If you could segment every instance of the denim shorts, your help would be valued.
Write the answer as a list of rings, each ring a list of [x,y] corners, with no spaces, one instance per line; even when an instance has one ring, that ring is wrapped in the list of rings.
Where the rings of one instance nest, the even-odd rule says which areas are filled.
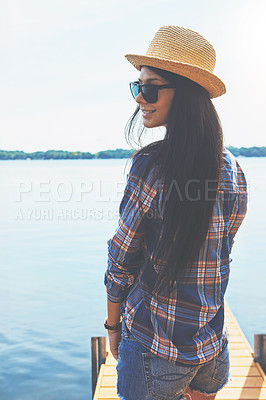
[[[206,394],[215,394],[227,383],[229,376],[229,351],[227,345],[215,359],[208,363],[195,366],[191,365],[175,364],[155,355],[139,343],[130,332],[123,320],[122,327],[122,339],[119,348],[119,354],[117,367],[117,392],[121,400],[185,400],[184,394],[187,388]]]

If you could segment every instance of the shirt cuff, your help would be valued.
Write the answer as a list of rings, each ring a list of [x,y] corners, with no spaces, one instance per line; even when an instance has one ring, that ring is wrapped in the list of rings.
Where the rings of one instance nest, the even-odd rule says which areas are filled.
[[[106,287],[107,293],[107,299],[113,303],[119,303],[123,302],[126,298],[130,290],[130,287],[126,288],[124,288],[112,281],[108,278],[108,274],[106,272],[105,276],[104,283]]]

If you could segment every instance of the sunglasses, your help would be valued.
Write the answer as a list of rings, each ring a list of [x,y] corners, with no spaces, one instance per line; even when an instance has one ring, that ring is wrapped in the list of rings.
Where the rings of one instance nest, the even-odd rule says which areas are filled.
[[[131,93],[134,99],[138,96],[139,93],[141,93],[145,101],[152,104],[157,102],[158,100],[158,92],[160,89],[169,88],[174,88],[174,86],[170,84],[159,85],[149,84],[141,84],[137,81],[135,82],[130,82],[130,87]]]

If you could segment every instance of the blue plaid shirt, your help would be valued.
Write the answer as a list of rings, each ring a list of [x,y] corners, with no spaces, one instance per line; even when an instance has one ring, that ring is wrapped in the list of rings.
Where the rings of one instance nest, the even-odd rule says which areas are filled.
[[[247,202],[247,186],[244,174],[235,158],[228,150],[224,149],[222,170],[212,217],[206,239],[200,251],[198,259],[194,262],[188,278],[183,282],[176,282],[175,290],[167,297],[152,294],[160,266],[152,264],[151,255],[158,239],[158,225],[162,219],[150,218],[150,215],[160,215],[160,205],[162,194],[162,187],[157,180],[156,166],[151,170],[143,186],[140,199],[138,200],[140,185],[140,173],[148,159],[148,155],[139,156],[132,166],[129,175],[123,198],[120,205],[120,215],[118,227],[112,239],[108,240],[108,266],[105,276],[105,282],[108,297],[111,302],[121,302],[121,308],[128,328],[138,341],[153,353],[170,361],[195,365],[205,363],[217,356],[228,341],[228,333],[224,323],[224,296],[228,282],[230,270],[230,253],[235,235],[246,214]]]

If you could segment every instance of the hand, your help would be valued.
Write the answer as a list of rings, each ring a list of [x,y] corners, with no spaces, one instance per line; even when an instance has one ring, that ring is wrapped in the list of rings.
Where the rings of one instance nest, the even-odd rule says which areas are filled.
[[[110,350],[113,356],[117,361],[118,359],[118,349],[121,339],[121,330],[117,331],[108,330],[108,334],[109,340]]]

